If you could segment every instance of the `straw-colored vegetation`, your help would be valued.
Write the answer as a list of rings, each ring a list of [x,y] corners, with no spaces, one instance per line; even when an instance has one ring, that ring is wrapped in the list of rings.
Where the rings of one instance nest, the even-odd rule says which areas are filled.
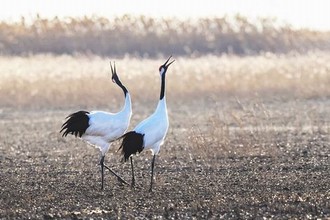
[[[169,140],[175,147],[177,141],[195,157],[203,157],[208,160],[220,156],[237,154],[242,155],[281,155],[281,145],[306,140],[306,132],[311,135],[320,131],[325,132],[329,131],[328,122],[329,104],[327,100],[330,95],[330,54],[318,52],[318,53],[278,55],[268,54],[247,57],[229,56],[206,56],[199,58],[187,58],[177,57],[167,74],[167,94],[172,128],[174,132]],[[0,97],[1,107],[8,109],[34,109],[46,110],[57,109],[69,112],[80,109],[102,109],[110,111],[117,111],[123,103],[123,95],[120,89],[113,84],[110,78],[109,61],[114,59],[91,56],[67,56],[38,55],[25,57],[0,57],[1,72],[0,79]],[[155,106],[159,95],[159,82],[158,67],[164,60],[128,58],[116,59],[117,70],[123,82],[131,92],[133,103],[133,125],[150,113]],[[198,150],[203,145],[202,151]]]
[[[253,21],[241,16],[209,18],[194,20],[162,19],[156,19],[142,16],[138,17],[126,15],[111,20],[100,17],[68,18],[61,20],[57,18],[51,19],[44,19],[38,16],[31,22],[27,22],[23,17],[19,23],[0,22],[0,53],[8,55],[14,54],[19,55],[42,53],[52,53],[59,54],[90,53],[105,56],[122,56],[126,54],[132,54],[141,56],[156,57],[162,54],[191,55],[232,53],[237,54],[257,54],[261,52],[286,53],[290,51],[305,52],[311,50],[330,50],[330,33],[303,29],[298,31],[287,25],[281,24],[275,20],[265,18]]]
[[[125,58],[121,59],[103,58],[95,56],[68,56],[38,55],[25,57],[0,57],[1,72],[0,77],[0,101],[2,106],[29,107],[48,107],[59,108],[81,106],[111,106],[117,100],[121,98],[121,92],[111,81],[109,61],[116,61],[118,71],[122,80],[131,91],[135,102],[155,101],[158,97],[159,83],[158,68],[165,59],[154,60],[150,59]],[[199,100],[212,99],[217,101],[227,97],[247,97],[251,96],[270,97],[276,100],[284,98],[307,98],[330,97],[330,55],[326,53],[309,53],[304,55],[298,54],[279,55],[269,54],[248,57],[226,56],[206,56],[199,58],[187,58],[177,57],[175,62],[168,74],[167,92],[170,101],[176,101],[186,103]]]

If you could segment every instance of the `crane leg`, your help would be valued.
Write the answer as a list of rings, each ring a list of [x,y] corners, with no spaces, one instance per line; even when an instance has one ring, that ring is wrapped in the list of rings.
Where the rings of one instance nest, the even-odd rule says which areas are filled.
[[[108,169],[113,175],[117,177],[118,181],[124,184],[129,185],[128,183],[117,174],[107,166],[105,164],[104,167]]]
[[[134,187],[135,185],[135,180],[134,169],[132,155],[130,158],[131,164],[132,178],[131,187]]]
[[[101,178],[102,182],[101,189],[105,188],[104,187],[104,168],[108,169],[113,175],[117,177],[118,181],[124,184],[129,185],[128,183],[112,170],[107,166],[104,163],[104,157],[106,156],[102,156],[100,161],[101,169],[101,176],[102,174]]]
[[[149,192],[152,192],[153,181],[154,177],[153,179],[154,173],[154,166],[156,155],[155,153],[153,156],[151,167],[151,179]]]
[[[101,190],[105,189],[104,188],[104,156],[102,156],[100,161],[101,169]]]

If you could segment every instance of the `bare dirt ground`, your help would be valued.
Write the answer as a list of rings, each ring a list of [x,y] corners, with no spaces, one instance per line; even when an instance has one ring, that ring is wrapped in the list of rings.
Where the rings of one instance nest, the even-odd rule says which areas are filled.
[[[32,110],[8,108],[1,109],[0,118],[0,219],[33,218],[51,219],[56,218],[84,219],[88,218],[127,219],[259,219],[263,218],[270,219],[305,219],[330,218],[330,154],[329,125],[330,103],[328,98],[287,101],[241,101],[233,99],[214,106],[211,99],[201,100],[183,105],[169,101],[170,128],[166,141],[156,162],[156,178],[154,191],[149,193],[151,153],[145,151],[135,158],[137,185],[135,189],[119,184],[115,178],[106,172],[105,189],[101,192],[98,150],[75,138],[62,138],[59,133],[60,126],[66,115],[77,109],[51,109]],[[130,181],[130,163],[123,164],[116,150],[119,145],[118,141],[106,158],[106,163],[121,175],[125,180]],[[132,122],[133,126],[152,110],[136,109]],[[154,109],[154,102],[147,109]]]

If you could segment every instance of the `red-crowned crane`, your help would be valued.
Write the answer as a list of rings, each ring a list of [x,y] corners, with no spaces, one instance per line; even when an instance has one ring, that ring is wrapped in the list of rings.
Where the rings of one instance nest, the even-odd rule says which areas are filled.
[[[113,69],[111,64],[110,64],[112,75],[112,81],[116,84],[123,90],[125,98],[125,102],[124,106],[121,111],[116,113],[112,113],[101,111],[94,111],[90,112],[84,111],[79,111],[69,115],[66,121],[62,126],[61,132],[63,132],[62,136],[65,137],[69,134],[71,134],[82,139],[86,141],[90,144],[98,148],[101,152],[100,167],[101,165],[101,189],[105,188],[104,187],[104,167],[108,169],[111,173],[117,177],[120,182],[127,184],[128,183],[124,180],[108,167],[104,163],[105,154],[107,153],[111,145],[111,143],[123,135],[126,131],[129,125],[132,113],[131,100],[130,94],[126,88],[121,82],[116,72],[115,63]]]
[[[154,113],[150,116],[141,122],[131,131],[123,135],[123,139],[120,148],[124,157],[124,161],[126,161],[130,158],[131,163],[132,175],[132,182],[131,186],[135,185],[134,169],[132,155],[142,151],[150,149],[152,151],[153,157],[151,165],[151,179],[149,191],[152,192],[154,169],[155,159],[157,154],[159,153],[160,147],[163,144],[169,125],[166,103],[165,88],[165,78],[167,69],[175,60],[169,62],[171,55],[164,64],[159,67],[159,71],[161,79],[161,83],[160,98],[156,109]]]

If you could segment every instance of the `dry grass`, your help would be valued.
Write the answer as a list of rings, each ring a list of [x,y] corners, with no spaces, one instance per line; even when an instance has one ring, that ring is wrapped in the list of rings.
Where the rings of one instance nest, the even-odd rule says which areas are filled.
[[[307,100],[302,99],[283,101],[267,101],[259,99],[251,99],[243,101],[237,100],[226,101],[224,105],[218,106],[206,113],[201,119],[196,121],[191,127],[189,135],[189,139],[193,146],[193,149],[200,149],[192,152],[194,158],[199,158],[204,160],[217,159],[224,157],[237,157],[262,156],[279,157],[285,154],[302,154],[302,151],[296,152],[295,148],[300,145],[307,151],[318,151],[315,149],[310,149],[310,145],[317,140],[323,140],[324,144],[328,140],[327,135],[330,131],[328,114],[330,110],[329,106],[329,101],[323,100]]]
[[[305,52],[315,50],[329,51],[329,32],[322,32],[305,29],[296,29],[277,21],[273,18],[263,18],[251,20],[241,16],[231,16],[182,20],[177,18],[169,18],[159,19],[150,17],[126,15],[109,20],[105,18],[96,16],[79,18],[51,19],[45,19],[38,16],[34,19],[27,21],[22,17],[21,22],[0,22],[0,53],[8,55],[20,55],[46,53],[61,54],[89,53],[104,56],[125,56],[125,54],[133,54],[145,57],[158,57],[165,54],[173,53],[179,55],[204,54],[216,54],[229,53],[250,55],[264,52],[285,53],[292,51]]]
[[[133,95],[133,101],[137,103],[156,100],[159,88],[159,78],[157,72],[159,65],[163,63],[164,59],[159,60],[128,58],[121,59],[80,56],[75,57],[67,56],[38,55],[27,57],[0,57],[0,64],[1,71],[0,80],[0,101],[4,107],[30,107],[34,108],[43,107],[51,108],[106,106],[121,105],[116,100],[121,100],[121,92],[110,80],[109,60],[116,60],[118,71],[122,80],[127,86]],[[290,98],[301,98],[330,97],[330,54],[321,52],[302,55],[292,54],[279,56],[270,54],[246,57],[228,56],[207,56],[199,58],[187,58],[175,57],[177,61],[168,72],[167,83],[169,102],[192,102],[210,97],[215,101],[230,97],[250,97],[257,96],[275,99]]]
[[[234,56],[208,56],[197,58],[187,58],[175,57],[176,61],[170,68],[167,75],[167,91],[170,116],[182,129],[174,134],[182,141],[189,140],[188,145],[193,145],[195,149],[205,146],[201,153],[207,158],[218,148],[221,155],[213,154],[214,158],[225,155],[277,155],[281,153],[280,148],[272,145],[295,142],[298,133],[318,131],[328,131],[328,97],[330,97],[330,54],[320,52],[301,55],[297,54],[281,55],[268,54],[257,56],[242,57]],[[118,59],[111,58],[107,59],[96,56],[65,56],[40,55],[27,57],[0,57],[1,72],[0,79],[0,103],[3,108],[40,109],[69,109],[73,110],[84,109],[90,110],[94,108],[117,111],[123,103],[122,91],[110,81],[109,60],[116,61],[118,73],[132,95],[134,116],[133,125],[151,112],[157,102],[159,91],[159,76],[156,70],[165,59],[159,60],[130,58]]]

